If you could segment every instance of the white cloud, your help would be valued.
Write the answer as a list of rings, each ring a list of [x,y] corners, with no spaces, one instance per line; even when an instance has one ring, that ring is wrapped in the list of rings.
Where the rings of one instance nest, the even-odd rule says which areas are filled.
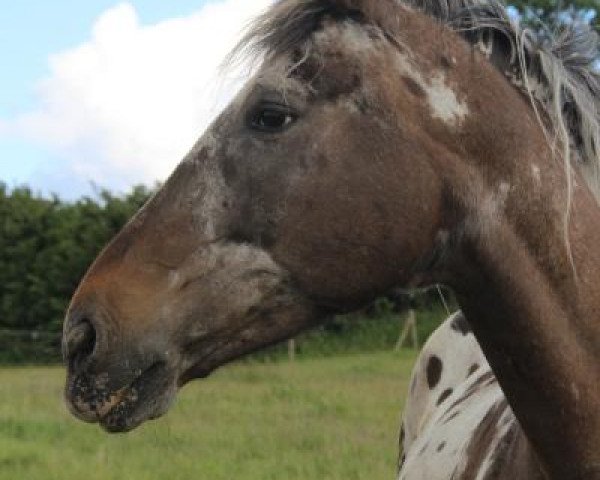
[[[67,166],[60,166],[63,176],[65,168],[80,179],[90,179],[102,185],[124,186],[128,183],[164,179],[189,149],[208,124],[239,87],[239,81],[218,81],[218,67],[225,55],[234,44],[247,21],[270,4],[271,0],[223,0],[207,5],[191,16],[168,20],[149,26],[140,25],[135,9],[129,4],[124,3],[105,12],[96,21],[89,41],[69,50],[51,56],[49,60],[50,74],[38,85],[39,107],[0,125],[1,130],[15,129],[22,135],[46,146],[56,155],[67,160]]]

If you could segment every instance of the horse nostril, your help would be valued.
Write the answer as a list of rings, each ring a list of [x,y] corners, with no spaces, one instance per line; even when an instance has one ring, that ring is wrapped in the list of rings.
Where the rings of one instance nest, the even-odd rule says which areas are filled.
[[[65,359],[73,369],[77,369],[82,363],[90,357],[94,350],[96,343],[96,332],[90,321],[86,319],[82,319],[66,333],[64,342],[65,348]]]

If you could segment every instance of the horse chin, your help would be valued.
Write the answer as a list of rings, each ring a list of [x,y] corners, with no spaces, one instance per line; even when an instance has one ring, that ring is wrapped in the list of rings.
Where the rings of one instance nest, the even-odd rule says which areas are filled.
[[[158,418],[168,411],[176,395],[177,389],[177,380],[172,370],[163,363],[156,363],[144,371],[127,386],[108,392],[98,386],[98,380],[78,381],[95,387],[89,388],[83,387],[78,391],[73,387],[66,392],[67,403],[72,413],[80,419],[89,423],[97,423],[105,430],[112,433],[119,433],[131,431],[146,421]]]
[[[112,433],[122,433],[130,431],[147,421],[159,418],[169,410],[175,398],[177,390],[176,383],[170,380],[166,385],[155,385],[162,389],[154,393],[152,391],[154,387],[149,385],[139,384],[133,391],[143,392],[146,390],[145,394],[138,393],[139,397],[133,396],[132,400],[122,402],[109,411],[108,414],[101,418],[99,422],[103,429]]]

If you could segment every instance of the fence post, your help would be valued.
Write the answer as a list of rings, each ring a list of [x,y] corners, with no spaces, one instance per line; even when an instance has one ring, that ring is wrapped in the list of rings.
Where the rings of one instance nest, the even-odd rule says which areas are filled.
[[[296,344],[295,339],[291,339],[289,340],[288,341],[288,356],[289,360],[293,362],[295,360],[296,352]]]
[[[403,345],[409,334],[411,334],[412,344],[413,348],[418,349],[419,347],[417,331],[416,314],[414,309],[410,308],[400,336],[397,341],[394,349],[399,350]]]

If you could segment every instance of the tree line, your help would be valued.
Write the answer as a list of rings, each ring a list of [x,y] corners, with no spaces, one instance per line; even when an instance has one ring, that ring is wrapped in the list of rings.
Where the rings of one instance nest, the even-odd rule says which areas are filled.
[[[137,186],[125,195],[116,195],[106,190],[98,190],[96,197],[88,196],[74,202],[61,201],[56,195],[48,199],[35,194],[28,186],[8,189],[6,185],[0,183],[0,330],[23,330],[56,333],[60,331],[65,310],[71,295],[91,262],[103,247],[121,228],[131,216],[150,196],[151,190],[143,186]]]

